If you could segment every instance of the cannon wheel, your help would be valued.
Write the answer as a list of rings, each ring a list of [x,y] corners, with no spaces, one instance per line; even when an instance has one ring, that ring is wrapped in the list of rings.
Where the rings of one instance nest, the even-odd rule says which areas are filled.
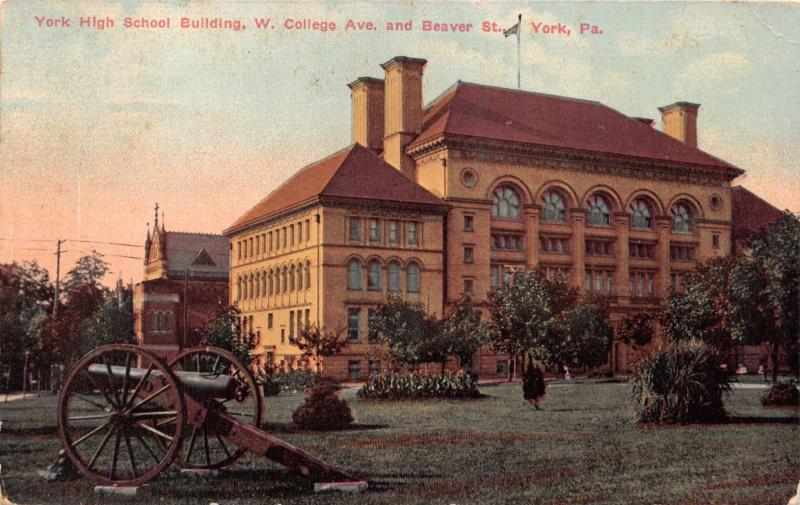
[[[79,360],[69,372],[60,394],[58,428],[66,454],[84,475],[106,484],[121,486],[137,486],[150,481],[171,464],[179,452],[186,411],[182,388],[171,369],[156,355],[133,345],[113,344],[96,349]],[[170,425],[170,429],[165,431],[161,425]]]
[[[212,379],[222,374],[230,375],[238,379],[239,385],[235,397],[230,399],[220,398],[206,400],[206,405],[209,409],[227,412],[236,416],[241,422],[258,427],[261,423],[263,412],[263,397],[252,373],[236,356],[226,350],[210,346],[202,346],[186,349],[171,358],[169,364],[174,373],[184,372],[198,373]],[[221,469],[230,466],[247,451],[243,448],[226,445],[224,431],[203,422],[202,427],[190,426],[184,431],[184,445],[178,456],[179,463],[183,468],[208,470]]]

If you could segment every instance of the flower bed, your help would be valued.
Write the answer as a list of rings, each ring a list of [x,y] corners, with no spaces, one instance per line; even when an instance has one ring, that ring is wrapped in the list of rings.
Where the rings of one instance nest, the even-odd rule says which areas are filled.
[[[440,374],[431,374],[419,372],[408,373],[404,374],[389,372],[371,376],[367,383],[359,391],[359,397],[367,399],[406,399],[429,398],[450,398],[454,399],[469,398],[477,398],[480,394],[477,387],[477,377],[473,374],[463,371],[454,372],[446,371]]]

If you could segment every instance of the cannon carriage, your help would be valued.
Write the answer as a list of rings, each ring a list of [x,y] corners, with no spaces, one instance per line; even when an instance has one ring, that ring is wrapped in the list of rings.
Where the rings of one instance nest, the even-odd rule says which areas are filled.
[[[263,398],[252,372],[228,351],[208,346],[185,349],[167,362],[147,350],[132,345],[116,344],[98,348],[85,356],[69,371],[59,399],[59,433],[67,456],[83,474],[103,484],[117,486],[136,486],[149,482],[174,464],[186,469],[215,470],[230,466],[246,452],[267,457],[315,483],[361,482],[357,478],[262,430]]]

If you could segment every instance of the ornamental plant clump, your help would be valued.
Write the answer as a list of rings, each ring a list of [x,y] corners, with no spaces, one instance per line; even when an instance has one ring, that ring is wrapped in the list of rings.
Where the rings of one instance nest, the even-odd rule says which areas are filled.
[[[723,402],[723,395],[730,391],[729,376],[720,366],[722,362],[713,348],[698,340],[693,339],[671,343],[669,347],[657,351],[636,365],[631,380],[639,422],[648,423],[690,423],[723,421],[727,416]]]
[[[371,376],[369,380],[359,391],[359,397],[367,399],[391,399],[447,398],[456,399],[477,398],[480,394],[477,387],[477,379],[475,375],[465,371],[461,370],[457,372],[446,371],[440,374],[431,374],[419,372],[404,374],[389,372]]]
[[[761,402],[763,406],[796,406],[800,405],[800,391],[795,384],[788,382],[777,382],[761,397]]]
[[[338,386],[329,383],[325,383],[313,387],[308,390],[305,402],[293,413],[292,420],[300,428],[312,430],[333,430],[346,428],[352,424],[353,418],[346,401],[338,397]]]

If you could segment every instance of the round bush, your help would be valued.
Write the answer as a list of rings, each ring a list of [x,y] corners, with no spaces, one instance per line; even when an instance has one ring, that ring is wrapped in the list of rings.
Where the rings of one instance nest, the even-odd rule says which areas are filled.
[[[338,396],[338,387],[331,384],[323,384],[309,389],[305,402],[293,414],[292,419],[298,427],[311,430],[332,430],[345,428],[352,424],[353,420],[351,412],[346,402]]]
[[[767,406],[796,406],[800,405],[800,391],[793,383],[777,382],[762,396],[761,401],[762,405]]]
[[[712,348],[697,339],[673,343],[665,349],[659,350],[637,364],[631,379],[639,421],[647,423],[680,423],[713,422],[724,420],[727,416],[723,405],[723,395],[730,390],[729,377],[721,367],[722,362]]]

